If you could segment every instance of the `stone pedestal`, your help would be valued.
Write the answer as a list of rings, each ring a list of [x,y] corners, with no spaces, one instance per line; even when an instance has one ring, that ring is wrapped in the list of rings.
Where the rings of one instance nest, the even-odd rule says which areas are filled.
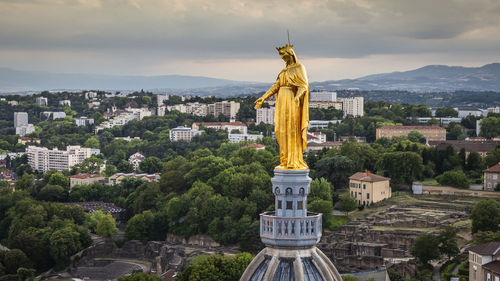
[[[332,262],[315,246],[320,240],[322,233],[322,214],[307,212],[307,196],[310,191],[310,183],[309,170],[274,170],[275,176],[271,179],[275,198],[275,211],[260,214],[260,232],[261,240],[267,247],[260,252],[249,265],[239,281],[342,281],[341,277]]]

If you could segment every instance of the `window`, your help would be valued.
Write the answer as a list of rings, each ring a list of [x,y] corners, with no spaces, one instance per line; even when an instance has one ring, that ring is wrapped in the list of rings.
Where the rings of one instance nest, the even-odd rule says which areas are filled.
[[[293,201],[286,201],[286,209],[289,210],[293,209]]]
[[[280,200],[278,200],[278,207],[276,208],[281,209],[282,209],[282,201]]]
[[[367,199],[370,199],[370,195],[371,194],[367,193]]]
[[[303,201],[297,201],[297,208],[298,210],[302,210],[303,208]]]
[[[366,184],[363,184],[363,189],[366,189]]]
[[[497,178],[497,174],[493,174],[492,177],[492,179],[496,180]]]

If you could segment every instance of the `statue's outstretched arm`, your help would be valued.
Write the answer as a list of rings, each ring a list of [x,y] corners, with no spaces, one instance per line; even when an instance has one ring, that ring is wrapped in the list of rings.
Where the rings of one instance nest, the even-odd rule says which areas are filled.
[[[279,80],[277,80],[263,96],[255,101],[256,105],[255,104],[255,109],[261,108],[263,102],[270,97],[276,93],[279,89]]]

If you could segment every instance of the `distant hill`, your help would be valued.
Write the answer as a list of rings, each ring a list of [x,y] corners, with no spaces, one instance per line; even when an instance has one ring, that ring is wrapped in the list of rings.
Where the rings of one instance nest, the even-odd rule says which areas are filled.
[[[178,89],[199,88],[229,86],[243,83],[229,80],[204,77],[194,76],[173,75],[153,76],[122,76],[108,75],[86,74],[66,74],[45,72],[23,71],[0,67],[0,91],[4,92],[9,91],[33,91],[63,89],[66,90],[91,89],[106,90],[130,90],[153,89]]]
[[[62,74],[43,72],[21,71],[0,67],[0,92],[23,92],[47,90],[82,90],[86,89],[107,90],[152,90],[158,93],[164,92],[176,94],[185,94],[227,96],[247,95],[267,90],[271,83],[254,83],[195,76],[172,75],[154,76],[122,76],[87,74]],[[495,91],[500,92],[500,63],[493,63],[478,67],[470,67],[431,65],[410,71],[375,74],[355,79],[333,80],[311,83],[311,90],[336,90],[347,89],[370,90],[398,90],[420,92],[431,92],[465,90],[470,91]]]
[[[483,91],[500,91],[500,63],[493,63],[478,67],[445,66],[443,65],[431,65],[410,71],[379,74],[370,75],[356,79],[347,79],[343,80],[319,82],[311,83],[312,88],[329,90],[346,89],[373,90],[403,90],[421,92],[448,91],[460,90]]]

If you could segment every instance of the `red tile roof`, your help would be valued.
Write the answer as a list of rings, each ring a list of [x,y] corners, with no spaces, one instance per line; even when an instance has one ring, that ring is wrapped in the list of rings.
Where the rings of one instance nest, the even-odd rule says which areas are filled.
[[[70,178],[75,178],[82,179],[91,178],[102,177],[102,175],[98,174],[93,174],[81,173],[79,174],[78,174],[70,176]]]
[[[265,148],[265,145],[256,143],[250,143],[245,146],[248,146],[258,148]]]
[[[487,172],[500,173],[500,163],[498,164],[497,164],[494,166],[488,168],[483,171],[483,172]]]
[[[369,182],[388,181],[391,179],[389,178],[388,178],[374,174],[368,171],[364,171],[366,172],[358,172],[348,178],[350,179],[364,181]]]

